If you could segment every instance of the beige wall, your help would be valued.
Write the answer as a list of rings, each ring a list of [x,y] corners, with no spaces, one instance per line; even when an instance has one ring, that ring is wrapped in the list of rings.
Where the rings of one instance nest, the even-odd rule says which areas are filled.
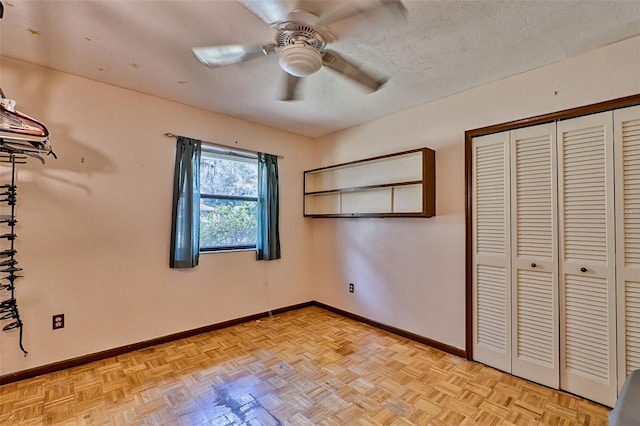
[[[437,188],[437,217],[425,219],[315,219],[314,224],[313,296],[315,300],[463,349],[465,342],[464,318],[465,242],[464,131],[472,129],[640,93],[640,36],[593,52],[458,94],[321,138],[322,166],[425,146],[436,150]],[[348,282],[355,282],[355,293],[348,294]]]
[[[464,345],[464,130],[640,93],[640,38],[634,38],[587,54],[424,105],[314,141],[310,139],[5,58],[0,63],[0,85],[8,97],[18,100],[18,109],[47,123],[59,159],[20,166],[18,178],[18,257],[26,277],[18,282],[19,308],[25,323],[25,344],[30,353],[25,359],[17,348],[17,333],[0,333],[0,375],[314,299],[463,349]],[[281,154],[282,227],[283,260],[256,263],[253,252],[204,254],[196,270],[171,270],[168,266],[170,214],[174,142],[162,135],[166,131],[220,143]],[[437,217],[426,219],[304,219],[302,213],[302,170],[424,146],[437,150]],[[51,331],[51,315],[66,313],[66,329]],[[6,167],[0,167],[2,183],[8,179]],[[347,283],[355,282],[355,294],[347,293]]]
[[[17,100],[17,109],[37,118],[47,125],[58,160],[48,159],[45,166],[33,160],[18,169],[17,256],[25,276],[17,282],[17,295],[25,329],[24,342],[30,356],[23,357],[17,346],[18,332],[0,332],[0,375],[232,319],[311,300],[310,286],[312,222],[302,217],[302,171],[312,167],[313,142],[307,138],[69,75],[2,58],[0,84],[7,97]],[[200,255],[200,266],[193,270],[171,270],[168,264],[175,141],[164,136],[166,131],[220,143],[285,155],[280,162],[282,241],[283,260],[258,263],[254,251]],[[51,316],[60,313],[67,315],[65,329],[51,331]],[[1,183],[8,182],[7,166],[0,167]]]

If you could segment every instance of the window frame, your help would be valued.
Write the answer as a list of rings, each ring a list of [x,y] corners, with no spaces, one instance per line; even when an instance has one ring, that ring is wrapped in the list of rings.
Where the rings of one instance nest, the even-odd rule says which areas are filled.
[[[203,160],[208,154],[212,154],[221,159],[227,161],[233,161],[250,163],[255,162],[256,168],[258,167],[258,155],[251,153],[239,151],[235,151],[230,149],[221,149],[211,146],[206,146],[202,144],[202,153],[200,163],[202,165]],[[258,236],[256,232],[255,242],[253,244],[241,245],[232,245],[205,247],[198,243],[200,253],[209,253],[222,252],[241,251],[256,250]],[[200,199],[203,200],[211,199],[215,200],[242,201],[255,202],[257,207],[258,198],[257,194],[258,190],[258,184],[256,181],[256,197],[204,193],[200,189]],[[200,220],[197,226],[201,226]],[[235,160],[233,157],[239,157]],[[257,218],[257,210],[256,212],[256,220]]]

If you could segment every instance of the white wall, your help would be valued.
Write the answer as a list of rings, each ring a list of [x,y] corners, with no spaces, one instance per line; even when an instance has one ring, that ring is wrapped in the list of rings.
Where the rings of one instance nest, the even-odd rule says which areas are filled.
[[[302,171],[311,168],[313,145],[311,139],[246,122],[2,57],[0,84],[7,97],[18,101],[17,109],[47,124],[58,160],[50,158],[44,166],[33,160],[18,168],[17,255],[25,277],[17,281],[17,299],[25,327],[24,342],[30,356],[24,358],[18,348],[18,332],[0,332],[0,375],[129,344],[310,300],[312,221],[302,218]],[[194,270],[173,270],[168,267],[175,140],[164,137],[165,131],[225,144],[285,155],[280,162],[281,186],[282,260],[258,263],[254,251],[200,255],[200,265]],[[66,328],[51,331],[51,316],[60,313],[66,314]],[[9,181],[8,167],[0,166],[1,183]]]
[[[427,219],[314,219],[313,234],[313,297],[320,302],[460,348],[465,345],[465,240],[464,131],[640,93],[640,36],[577,57],[461,93],[321,138],[321,165],[328,165],[425,146],[436,150],[436,217]],[[348,294],[348,282],[355,282],[355,293]],[[469,64],[469,72],[473,72],[473,64]]]

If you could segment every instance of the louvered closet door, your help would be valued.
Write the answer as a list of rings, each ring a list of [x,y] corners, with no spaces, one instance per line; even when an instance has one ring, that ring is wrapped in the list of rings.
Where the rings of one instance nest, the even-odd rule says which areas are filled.
[[[509,217],[509,132],[473,138],[473,240],[474,258],[473,265],[474,359],[507,372],[511,372],[511,308]]]
[[[618,385],[620,389],[626,377],[635,369],[640,369],[640,106],[614,110],[614,139],[616,170],[616,206],[615,210],[616,226],[616,237],[618,308]]]
[[[555,388],[559,388],[559,336],[557,258],[557,225],[556,124],[543,125],[514,130],[511,134],[511,222],[512,274],[512,374]]]
[[[558,122],[559,171],[560,273],[561,388],[612,407],[617,395],[616,354],[616,333],[614,224],[613,147],[612,111]]]

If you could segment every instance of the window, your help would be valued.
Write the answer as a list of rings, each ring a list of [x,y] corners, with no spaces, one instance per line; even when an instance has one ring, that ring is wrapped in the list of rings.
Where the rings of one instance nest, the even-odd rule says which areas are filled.
[[[200,251],[211,251],[256,248],[256,242],[258,233],[257,212],[258,164],[256,155],[241,153],[218,152],[203,148],[200,163]]]
[[[200,251],[207,251],[255,248],[256,260],[276,260],[282,258],[279,234],[279,189],[278,156],[265,153],[246,154],[211,148],[202,150],[202,141],[178,135],[176,143],[169,264],[170,268],[195,268],[198,264]]]

